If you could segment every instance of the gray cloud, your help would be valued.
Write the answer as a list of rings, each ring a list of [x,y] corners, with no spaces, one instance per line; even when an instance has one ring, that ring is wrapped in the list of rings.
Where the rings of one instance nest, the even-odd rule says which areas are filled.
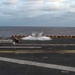
[[[75,22],[75,3],[74,3],[75,1],[73,0],[74,1],[66,0],[5,0],[2,2],[0,2],[0,26],[1,24],[5,25],[3,24],[10,25],[15,25],[13,26],[20,25],[27,25],[32,26],[30,25],[34,26],[32,25],[36,26],[34,25],[39,26],[71,26],[69,25],[74,26]]]
[[[34,17],[42,15],[51,14],[49,15],[53,14],[56,15],[58,12],[59,16],[61,13],[61,15],[68,12],[75,12],[74,10],[75,8],[74,3],[75,1],[73,0],[73,3],[68,2],[70,1],[62,0],[4,0],[2,4],[1,2],[0,11],[1,13],[6,14],[3,16],[7,15],[11,16],[12,19],[12,16],[16,18],[18,18],[22,17],[20,18],[25,17]]]

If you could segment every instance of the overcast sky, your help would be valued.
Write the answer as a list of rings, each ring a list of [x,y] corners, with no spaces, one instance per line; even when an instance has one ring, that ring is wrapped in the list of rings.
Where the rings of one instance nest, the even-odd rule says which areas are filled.
[[[56,27],[56,26],[59,27],[66,27],[64,26],[69,27],[75,27],[75,0],[0,0],[0,26],[49,26],[53,27],[51,26]]]

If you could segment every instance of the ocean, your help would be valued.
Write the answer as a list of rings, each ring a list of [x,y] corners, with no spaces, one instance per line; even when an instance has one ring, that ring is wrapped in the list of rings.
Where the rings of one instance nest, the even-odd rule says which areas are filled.
[[[20,27],[14,26],[7,26],[5,27],[0,27],[0,37],[9,37],[13,35],[29,35],[34,32],[39,32],[37,33],[43,32],[44,35],[75,35],[75,27],[26,27],[18,26]]]

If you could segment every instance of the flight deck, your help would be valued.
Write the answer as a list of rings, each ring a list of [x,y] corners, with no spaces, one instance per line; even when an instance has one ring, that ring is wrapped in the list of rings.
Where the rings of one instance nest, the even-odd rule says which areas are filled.
[[[75,37],[73,36],[67,36],[61,37],[63,36],[59,37],[55,36],[49,37],[52,39],[47,38],[47,41],[44,37],[44,41],[42,40],[31,40],[29,38],[31,37],[24,38],[25,37],[27,36],[23,36],[23,39],[22,38],[21,40],[22,36],[14,36],[12,37],[11,37],[7,39],[1,39],[0,42],[0,74],[3,75],[75,75]],[[35,37],[34,39],[36,39]],[[29,40],[27,40],[28,38]]]

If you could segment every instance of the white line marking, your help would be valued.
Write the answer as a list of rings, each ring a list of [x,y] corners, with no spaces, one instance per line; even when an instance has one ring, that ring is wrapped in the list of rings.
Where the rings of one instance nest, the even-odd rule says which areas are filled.
[[[75,67],[64,66],[60,65],[53,64],[41,63],[32,61],[22,60],[10,58],[2,57],[0,57],[0,61],[12,62],[13,63],[23,64],[35,66],[47,68],[57,69],[62,70],[70,71],[75,72]]]

